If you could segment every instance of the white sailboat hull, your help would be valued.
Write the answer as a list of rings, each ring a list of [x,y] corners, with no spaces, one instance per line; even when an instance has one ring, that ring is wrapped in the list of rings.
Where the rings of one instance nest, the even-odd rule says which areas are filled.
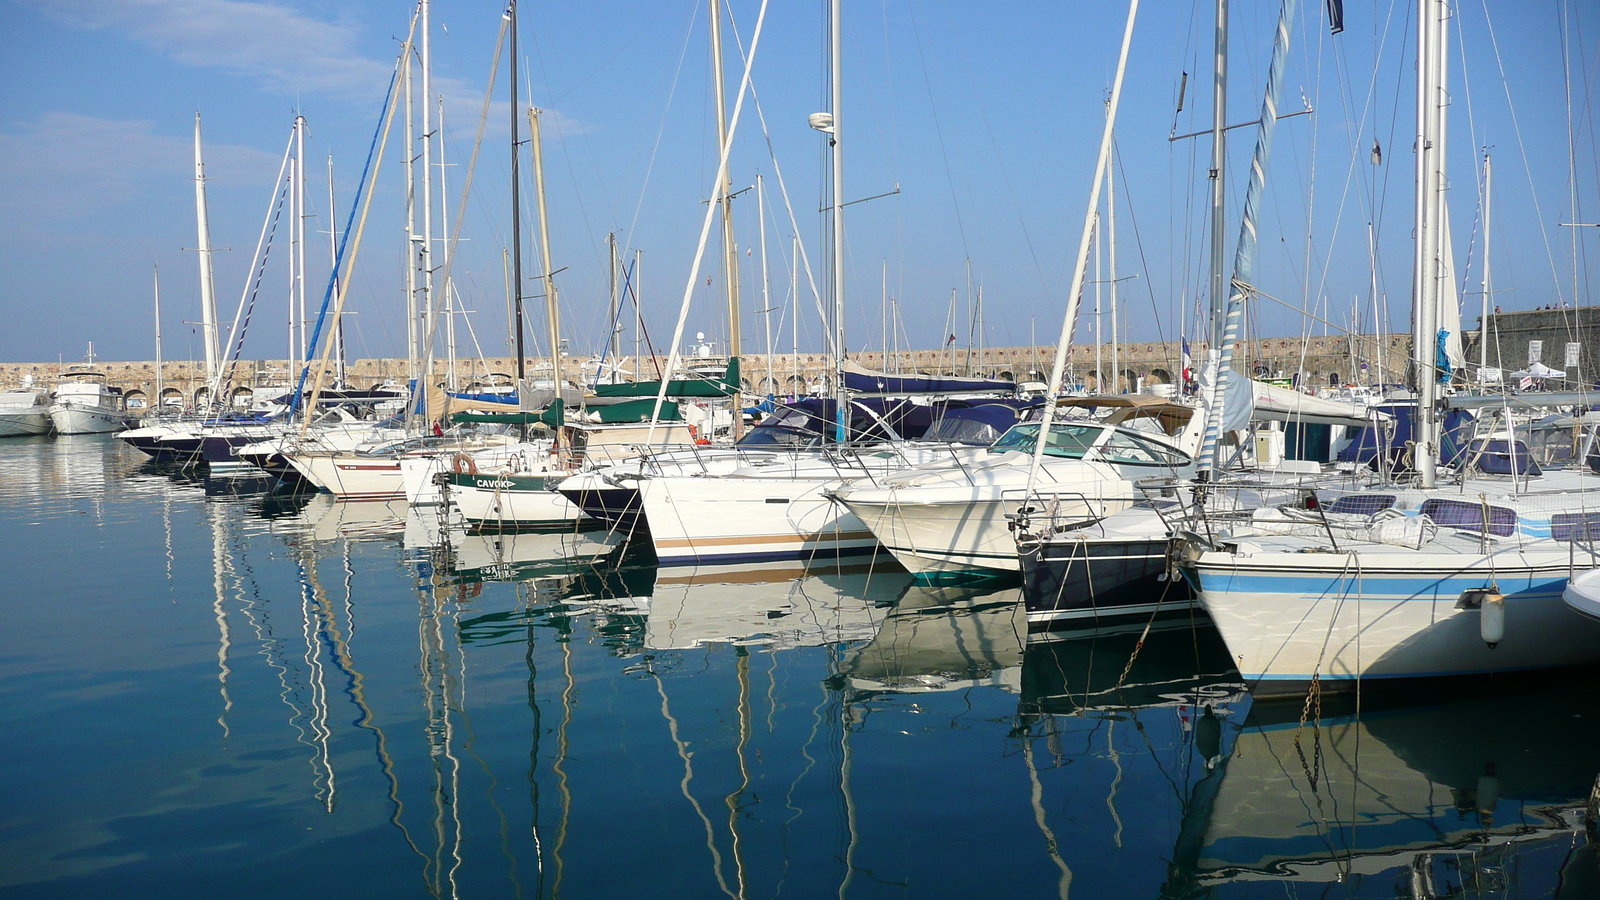
[[[507,476],[485,473],[458,476],[450,487],[449,500],[468,523],[480,529],[546,527],[568,525],[587,518],[581,509],[554,490],[544,486],[544,476]]]
[[[1565,544],[1547,540],[1536,547],[1495,549],[1489,554],[1363,547],[1360,553],[1272,552],[1203,552],[1191,557],[1184,570],[1228,646],[1236,666],[1257,694],[1300,693],[1311,680],[1353,688],[1354,681],[1467,675],[1577,665],[1600,660],[1600,622],[1585,619],[1567,606],[1562,595],[1570,574],[1570,550]],[[1481,610],[1458,603],[1465,591],[1493,586],[1504,594],[1504,637],[1493,648],[1483,639]]]

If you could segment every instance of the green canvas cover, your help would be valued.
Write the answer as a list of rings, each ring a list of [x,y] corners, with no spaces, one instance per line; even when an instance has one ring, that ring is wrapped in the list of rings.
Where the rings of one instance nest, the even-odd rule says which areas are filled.
[[[738,357],[729,360],[726,376],[722,381],[702,379],[674,380],[667,383],[666,397],[693,397],[708,398],[732,396],[740,391],[740,366]],[[595,395],[601,397],[655,397],[660,394],[661,384],[660,380],[619,384],[597,384],[594,388]]]

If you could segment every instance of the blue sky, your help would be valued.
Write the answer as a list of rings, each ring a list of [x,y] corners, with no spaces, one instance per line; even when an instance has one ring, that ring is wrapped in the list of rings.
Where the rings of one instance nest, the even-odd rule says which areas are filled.
[[[407,2],[251,2],[247,0],[12,0],[0,38],[0,156],[0,360],[77,360],[91,339],[104,359],[152,357],[151,266],[161,265],[167,357],[196,356],[197,289],[190,147],[193,112],[204,114],[214,246],[221,318],[231,320],[296,108],[310,120],[313,230],[327,227],[321,161],[333,153],[342,223],[412,8]],[[879,347],[883,265],[912,346],[937,346],[948,329],[966,338],[968,266],[984,292],[987,344],[1051,343],[1059,324],[1126,7],[1120,3],[956,4],[898,0],[845,0],[846,198],[903,192],[849,208],[849,347]],[[521,49],[532,101],[549,110],[545,147],[554,257],[572,349],[587,354],[605,340],[606,233],[643,250],[646,321],[657,347],[669,340],[716,164],[704,5],[688,0],[523,5]],[[1380,0],[1346,3],[1346,32],[1329,37],[1321,3],[1301,0],[1283,109],[1308,101],[1317,112],[1280,124],[1264,210],[1257,286],[1283,303],[1261,303],[1251,324],[1262,336],[1304,333],[1306,306],[1339,323],[1370,307],[1369,221],[1377,250],[1380,298],[1395,329],[1405,329],[1410,289],[1413,4]],[[1579,233],[1575,297],[1572,221],[1600,219],[1595,130],[1588,89],[1600,75],[1600,11],[1581,2],[1463,2],[1452,36],[1451,201],[1458,262],[1475,292],[1482,238],[1476,234],[1478,149],[1493,146],[1496,176],[1493,247],[1497,302],[1509,310],[1588,298],[1584,266],[1600,230]],[[1126,340],[1154,340],[1194,332],[1193,296],[1203,273],[1208,139],[1168,142],[1167,137],[1208,125],[1212,3],[1145,1],[1140,12],[1118,128],[1118,269]],[[818,202],[824,148],[805,116],[823,107],[823,3],[773,3],[754,70],[755,88],[810,257],[819,260]],[[506,352],[502,248],[509,237],[504,63],[454,272],[480,346],[490,356]],[[351,355],[403,355],[403,230],[399,150],[385,160],[352,290]],[[501,17],[498,4],[436,0],[433,37],[437,93],[444,97],[453,218]],[[773,305],[783,305],[780,348],[789,344],[788,256],[791,232],[755,108],[746,109],[731,164],[736,189],[767,175]],[[1230,122],[1254,120],[1278,3],[1234,0]],[[286,291],[281,240],[269,264],[244,348],[247,359],[284,356]],[[688,330],[724,335],[716,257],[707,257]],[[744,259],[746,348],[761,346],[758,250]],[[1229,255],[1253,130],[1231,132]],[[735,201],[740,246],[758,243],[753,193]],[[802,349],[818,347],[816,316],[802,286]],[[732,13],[747,45],[759,3],[733,0]],[[328,264],[320,235],[310,251],[316,296]],[[1184,111],[1174,114],[1181,72],[1191,74]],[[729,94],[741,71],[730,36]],[[1369,162],[1374,137],[1384,149],[1382,166]]]

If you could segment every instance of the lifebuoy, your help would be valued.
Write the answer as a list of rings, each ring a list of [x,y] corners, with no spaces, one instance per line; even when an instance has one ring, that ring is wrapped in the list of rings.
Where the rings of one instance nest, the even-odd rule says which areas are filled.
[[[469,455],[465,453],[456,453],[452,459],[451,464],[452,471],[457,474],[465,474],[476,475],[478,472],[478,467],[475,460]]]

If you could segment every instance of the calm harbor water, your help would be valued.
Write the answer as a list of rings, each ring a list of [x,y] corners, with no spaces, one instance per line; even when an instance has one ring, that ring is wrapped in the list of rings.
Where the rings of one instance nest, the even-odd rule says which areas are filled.
[[[6,896],[447,897],[1600,897],[1600,866],[1584,818],[1600,762],[1600,712],[1592,681],[1437,693],[1351,710],[1252,707],[1215,632],[1188,617],[1160,623],[1139,648],[1139,628],[1028,638],[1015,589],[919,588],[891,565],[658,570],[624,550],[603,554],[595,535],[467,536],[441,529],[435,513],[243,492],[145,459],[102,436],[0,442],[0,722],[9,752],[0,804],[0,892]]]

